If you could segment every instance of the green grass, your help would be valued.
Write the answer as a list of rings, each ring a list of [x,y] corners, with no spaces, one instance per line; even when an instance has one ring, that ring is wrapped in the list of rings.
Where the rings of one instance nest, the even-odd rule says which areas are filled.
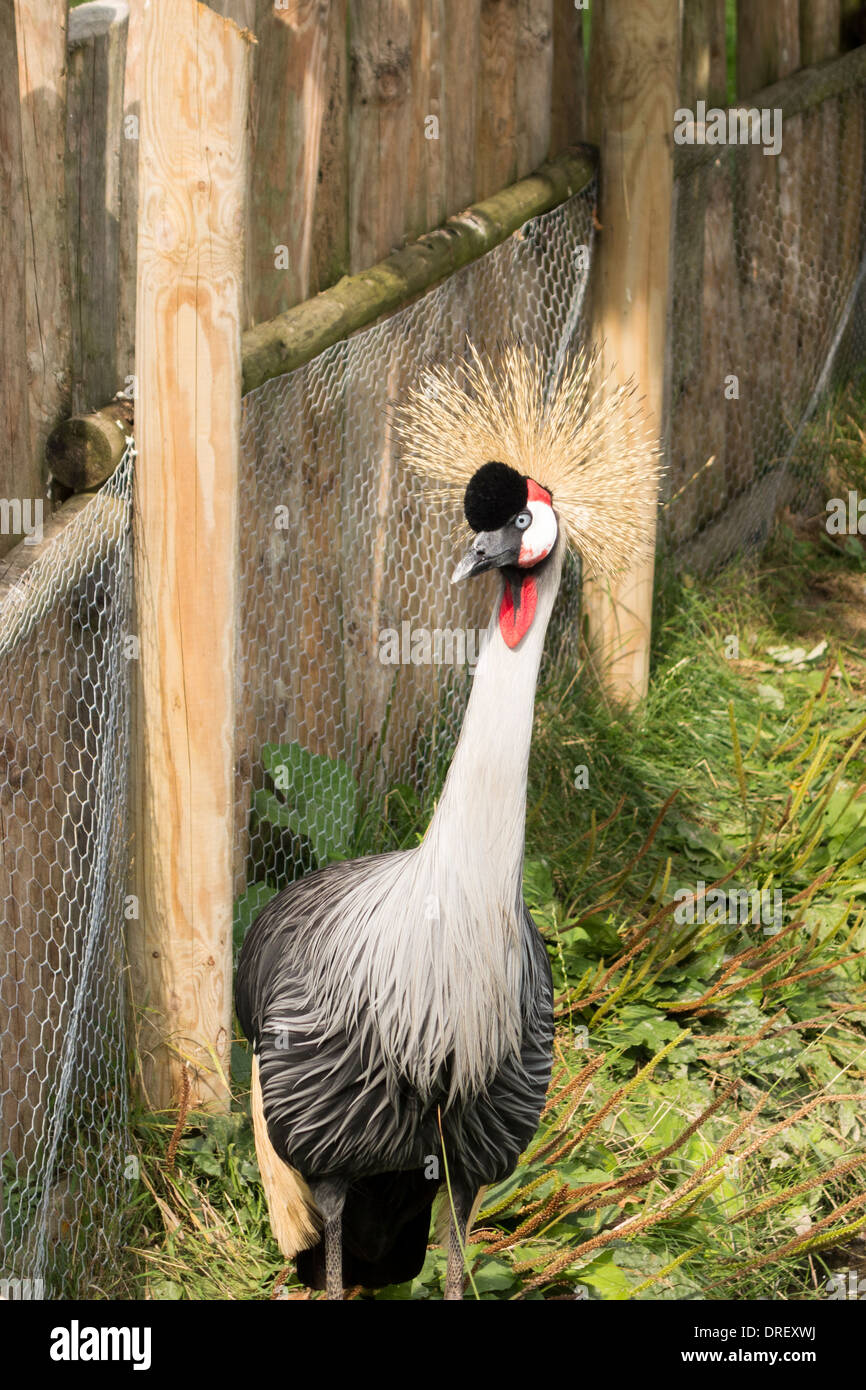
[[[514,1176],[488,1193],[468,1252],[478,1298],[489,1299],[809,1299],[822,1297],[829,1271],[855,1263],[866,1215],[863,1101],[866,1066],[866,754],[866,558],[862,538],[827,538],[820,504],[815,514],[788,518],[759,564],[734,566],[711,581],[659,571],[650,695],[637,713],[618,713],[601,699],[587,669],[539,691],[529,793],[526,893],[549,947],[557,989],[558,1034],[551,1098],[537,1136]],[[283,1264],[268,1227],[247,1112],[245,1043],[235,1043],[236,1105],[227,1119],[143,1117],[137,1129],[143,1175],[130,1223],[122,1292],[154,1298],[307,1298]],[[782,892],[781,928],[675,921],[676,893],[701,883]],[[866,484],[863,398],[848,394],[815,427],[827,455],[828,495]],[[364,819],[364,846],[414,842],[430,809],[399,795]],[[418,1280],[377,1294],[380,1300],[440,1298],[444,1281],[444,1252],[433,1245]]]

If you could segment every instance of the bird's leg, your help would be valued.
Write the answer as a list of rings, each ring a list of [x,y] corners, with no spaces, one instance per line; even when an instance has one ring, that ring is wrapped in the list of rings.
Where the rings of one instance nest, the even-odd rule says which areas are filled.
[[[346,1195],[346,1183],[337,1179],[325,1179],[310,1185],[315,1202],[323,1218],[323,1239],[324,1243],[326,1296],[328,1300],[343,1301],[342,1244],[342,1213]]]
[[[449,1225],[449,1238],[445,1292],[444,1297],[445,1301],[462,1301],[465,1274],[464,1265],[464,1253],[467,1231],[468,1218],[472,1203],[472,1195],[463,1184],[452,1182]]]
[[[326,1219],[324,1228],[326,1281],[326,1296],[328,1300],[343,1300],[341,1213],[334,1217]]]

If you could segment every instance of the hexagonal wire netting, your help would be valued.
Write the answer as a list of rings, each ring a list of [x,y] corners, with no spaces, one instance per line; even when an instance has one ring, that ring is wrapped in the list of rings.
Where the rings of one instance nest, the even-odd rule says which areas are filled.
[[[0,1154],[2,1158],[2,1203],[0,1209],[0,1293],[3,1297],[94,1296],[104,1269],[113,1262],[123,1193],[127,1110],[124,1035],[123,904],[128,874],[127,791],[130,740],[128,667],[124,638],[131,632],[132,574],[131,513],[132,447],[111,479],[29,567],[0,603],[0,765]]]
[[[481,632],[487,625],[494,595],[487,582],[451,588],[459,514],[428,503],[420,483],[401,466],[394,408],[429,363],[456,363],[465,356],[467,338],[487,353],[511,335],[538,349],[552,376],[566,348],[581,343],[595,192],[592,186],[543,216],[400,312],[325,351],[305,366],[252,392],[244,399],[242,495],[251,500],[241,527],[237,726],[237,936],[270,892],[328,859],[384,847],[383,819],[398,833],[401,814],[429,807],[456,741]],[[575,660],[579,584],[573,565],[567,575],[548,649],[548,664]]]
[[[670,456],[660,534],[678,566],[707,570],[764,544],[782,507],[824,511],[827,500],[819,486],[825,475],[828,411],[839,418],[862,409],[862,375],[866,357],[866,88],[859,86],[783,121],[781,153],[770,157],[757,145],[686,147],[677,150],[666,437]],[[860,379],[859,407],[844,394]]]

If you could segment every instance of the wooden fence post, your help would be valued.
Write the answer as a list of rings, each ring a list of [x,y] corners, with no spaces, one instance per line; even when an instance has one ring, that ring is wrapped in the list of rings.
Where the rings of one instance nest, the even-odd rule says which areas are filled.
[[[162,0],[132,17],[142,28],[136,367],[137,380],[136,569],[140,673],[137,695],[136,882],[140,916],[130,945],[135,1003],[143,1012],[139,1044],[144,1099],[157,1108],[176,1101],[185,1064],[190,1068],[192,1105],[227,1105],[231,1015],[234,667],[244,222],[248,167],[247,126],[251,36],[194,0]]]
[[[655,430],[662,432],[672,199],[672,138],[678,74],[678,0],[645,0],[639,7],[626,0],[606,0],[594,8],[592,48],[603,64],[594,75],[592,88],[600,108],[591,114],[600,147],[600,223],[593,311],[593,333],[602,346],[603,370],[615,369],[618,381],[634,377]],[[591,645],[598,656],[603,683],[614,697],[625,702],[641,698],[647,692],[654,564],[649,559],[609,586],[585,585]]]

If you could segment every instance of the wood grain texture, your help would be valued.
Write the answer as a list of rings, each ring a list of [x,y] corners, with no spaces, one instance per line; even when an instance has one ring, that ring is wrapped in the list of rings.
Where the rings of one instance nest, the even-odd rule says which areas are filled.
[[[742,100],[800,67],[799,0],[762,0],[759,4],[752,0],[737,0],[737,17],[736,87],[738,100]]]
[[[445,170],[447,211],[450,215],[469,205],[476,196],[475,168],[479,89],[477,77],[480,49],[481,0],[442,0],[444,87],[441,125],[442,159]]]
[[[625,0],[608,0],[601,13],[603,69],[600,220],[604,229],[598,241],[595,296],[593,302],[594,334],[602,344],[604,369],[614,369],[619,381],[634,377],[654,428],[661,434],[664,394],[665,335],[668,301],[672,190],[672,128],[678,81],[678,0],[649,0],[637,8]],[[592,642],[606,687],[618,700],[633,701],[647,692],[654,564],[650,559],[610,586],[609,593],[587,585],[587,608]]]
[[[137,278],[138,206],[138,173],[140,142],[141,25],[127,24],[123,94],[123,116],[119,158],[120,210],[120,225],[118,231],[118,277],[115,360],[118,379],[118,388],[128,393],[134,391],[135,355],[135,325]]]
[[[30,382],[30,426],[33,464],[41,470],[44,442],[56,422],[69,411],[71,383],[71,313],[64,157],[66,134],[66,50],[67,0],[15,0],[24,185],[26,211],[27,359]]]
[[[5,80],[0,89],[0,206],[4,210],[0,222],[0,330],[5,358],[0,376],[0,430],[4,444],[0,454],[0,498],[42,497],[40,470],[31,446],[26,322],[27,296],[25,268],[26,208],[21,137],[21,114],[17,81]],[[6,74],[18,72],[14,0],[0,0],[0,61]],[[16,544],[16,536],[0,534],[0,556]]]
[[[322,133],[329,97],[327,82],[330,0],[288,0],[278,9],[271,0],[257,0],[253,64],[251,185],[247,240],[248,324],[268,320],[309,296]]]
[[[733,200],[728,162],[716,160],[675,181],[676,271],[672,329],[673,337],[671,399],[675,413],[670,432],[670,468],[664,483],[669,495],[681,492],[669,521],[677,540],[698,528],[702,504],[712,508],[725,484],[725,426],[739,407],[724,400],[724,378],[732,366],[738,305],[732,299],[728,275],[734,265]],[[699,99],[711,106],[726,106],[725,0],[691,0],[683,12],[680,52],[679,106],[694,112]],[[715,454],[712,476],[701,475],[700,486],[689,485],[689,478]]]
[[[726,60],[725,0],[690,0],[684,9],[681,33],[679,99],[680,105],[693,109],[698,98],[705,100],[708,106],[725,106],[727,85]]]
[[[79,413],[95,409],[124,386],[123,372],[117,361],[117,316],[120,293],[121,156],[123,141],[124,82],[128,12],[126,0],[99,1],[70,11],[68,39],[68,83],[66,179],[72,306],[72,410]]]
[[[241,377],[240,340],[245,202],[248,173],[249,37],[195,0],[165,0],[143,12],[137,323],[136,592],[141,655],[137,702],[136,873],[141,915],[131,949],[136,1007],[146,1009],[139,1042],[144,1092],[150,1105],[167,1106],[177,1099],[184,1058],[192,1070],[192,1104],[226,1106],[231,1007],[232,831],[234,740],[234,628],[237,554],[237,495]]]
[[[477,80],[479,89],[475,160],[475,197],[484,199],[514,181],[517,176],[517,139],[516,94],[518,38],[521,0],[482,0],[480,19],[480,60]]]
[[[799,21],[800,55],[802,67],[810,66],[836,56],[840,50],[840,31],[841,23],[840,0],[810,0],[800,5]]]
[[[447,213],[447,183],[444,166],[441,125],[444,112],[444,91],[446,76],[444,67],[445,45],[444,33],[445,13],[444,0],[419,0],[416,21],[412,27],[412,108],[408,172],[407,213],[404,234],[413,238],[440,224]]]
[[[551,142],[552,89],[553,67],[553,21],[555,0],[520,0],[518,11],[515,86],[515,178],[524,177],[547,157]]]
[[[402,0],[349,0],[350,63],[349,112],[349,198],[350,264],[353,271],[361,271],[403,244],[408,217],[410,176],[410,157],[417,157],[417,146],[412,139],[412,79],[413,31],[418,22],[418,10]]]
[[[347,0],[330,0],[324,81],[328,98],[322,121],[319,148],[319,171],[314,219],[309,293],[316,293],[331,285],[349,270],[348,174],[349,164],[348,123],[349,95],[349,56],[347,36]]]
[[[553,55],[551,79],[551,114],[550,153],[555,154],[570,145],[588,138],[586,126],[586,110],[587,90],[583,36],[583,13],[572,5],[555,3],[553,10]]]

